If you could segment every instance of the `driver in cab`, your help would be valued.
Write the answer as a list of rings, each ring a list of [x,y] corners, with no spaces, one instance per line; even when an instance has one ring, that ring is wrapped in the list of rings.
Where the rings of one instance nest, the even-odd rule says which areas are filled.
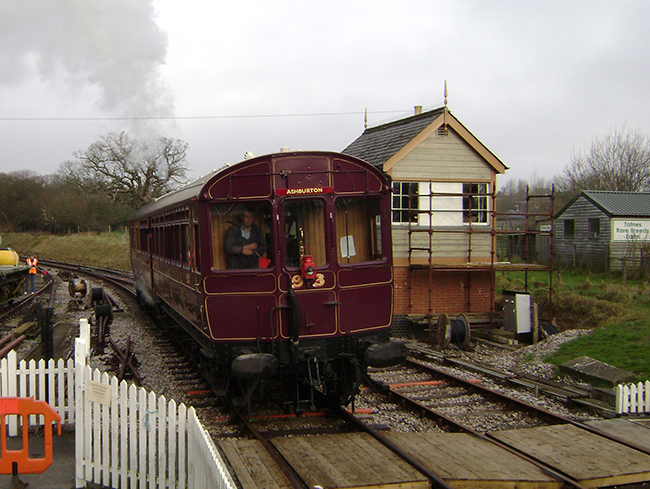
[[[241,222],[229,228],[226,234],[225,246],[228,254],[228,269],[246,269],[259,268],[258,260],[267,252],[267,244],[263,233],[260,227],[253,222],[254,212],[248,209],[241,216]]]

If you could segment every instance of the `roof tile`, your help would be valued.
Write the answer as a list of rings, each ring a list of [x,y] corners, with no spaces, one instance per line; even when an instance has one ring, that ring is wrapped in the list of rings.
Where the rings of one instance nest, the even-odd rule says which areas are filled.
[[[379,168],[409,142],[444,112],[444,106],[427,112],[366,129],[360,136],[342,151],[342,153],[360,158]]]

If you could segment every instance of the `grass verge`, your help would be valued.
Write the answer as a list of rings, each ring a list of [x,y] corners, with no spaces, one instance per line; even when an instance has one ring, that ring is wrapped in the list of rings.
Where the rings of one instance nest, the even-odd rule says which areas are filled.
[[[118,232],[92,233],[80,233],[60,236],[36,233],[0,233],[3,247],[10,247],[23,257],[32,252],[39,258],[49,260],[122,270],[130,270],[128,233],[125,231]]]
[[[597,274],[578,270],[554,275],[552,306],[554,321],[560,331],[571,329],[590,329],[591,333],[566,343],[544,361],[557,365],[577,357],[586,356],[634,373],[638,382],[650,379],[650,284],[645,280],[628,278],[623,282],[621,275],[601,273]],[[548,292],[549,273],[528,273],[528,291],[533,301],[537,302],[541,311],[540,315],[548,318],[551,303]],[[497,276],[497,290],[507,289],[524,290],[525,284],[524,274],[511,273]]]

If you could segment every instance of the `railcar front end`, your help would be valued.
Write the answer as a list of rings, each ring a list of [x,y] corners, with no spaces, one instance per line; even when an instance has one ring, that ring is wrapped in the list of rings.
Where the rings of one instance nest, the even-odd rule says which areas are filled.
[[[389,341],[393,302],[393,276],[390,219],[390,188],[385,177],[376,169],[358,159],[337,153],[301,152],[262,156],[223,169],[193,187],[192,198],[178,196],[167,204],[160,202],[154,212],[137,213],[131,220],[134,270],[145,293],[161,300],[168,311],[202,344],[200,360],[222,384],[240,384],[243,399],[248,400],[259,381],[275,385],[274,391],[300,405],[314,388],[341,402],[348,402],[356,391],[365,367],[397,364],[406,356],[402,344]],[[234,234],[250,237],[251,229],[259,244],[252,254],[227,244]]]

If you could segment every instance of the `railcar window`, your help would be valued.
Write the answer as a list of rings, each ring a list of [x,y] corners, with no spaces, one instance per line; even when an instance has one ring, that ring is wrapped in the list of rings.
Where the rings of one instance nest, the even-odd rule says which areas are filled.
[[[339,264],[348,264],[380,260],[383,259],[381,205],[380,198],[338,198],[336,202],[336,208],[337,256]]]
[[[145,219],[139,222],[138,227],[139,231],[137,239],[138,240],[137,244],[137,248],[141,251],[146,252],[148,251],[148,239],[147,237],[150,231],[148,227],[148,223]]]
[[[226,203],[214,204],[211,209],[212,266],[216,270],[229,270],[235,268],[259,268],[260,258],[265,258],[273,260],[273,245],[271,211],[270,203],[263,201],[254,201],[245,203]],[[231,232],[241,233],[242,224],[245,224],[242,218],[247,213],[252,215],[252,224],[250,234],[246,242],[257,240],[260,252],[254,250],[252,255],[245,255],[239,252],[235,257],[231,253],[230,260],[226,247],[226,240],[229,230],[234,228]],[[267,266],[268,269],[274,265],[272,261]],[[258,238],[260,232],[263,239]]]
[[[185,267],[189,267],[190,263],[190,236],[188,232],[189,224],[182,224],[180,229],[181,235],[181,255],[182,263]]]
[[[154,228],[154,255],[158,257],[162,256],[161,255],[160,238],[160,227],[158,226]]]
[[[131,247],[134,249],[139,249],[139,244],[137,241],[138,236],[137,229],[135,224],[133,224],[131,228]]]
[[[285,239],[285,262],[287,267],[300,267],[300,255],[311,255],[317,267],[325,265],[327,261],[325,243],[324,206],[322,200],[316,199],[302,199],[300,200],[288,200],[284,202],[283,210]]]
[[[194,225],[194,266],[197,272],[201,272],[201,258],[200,239],[199,226],[196,222]]]

